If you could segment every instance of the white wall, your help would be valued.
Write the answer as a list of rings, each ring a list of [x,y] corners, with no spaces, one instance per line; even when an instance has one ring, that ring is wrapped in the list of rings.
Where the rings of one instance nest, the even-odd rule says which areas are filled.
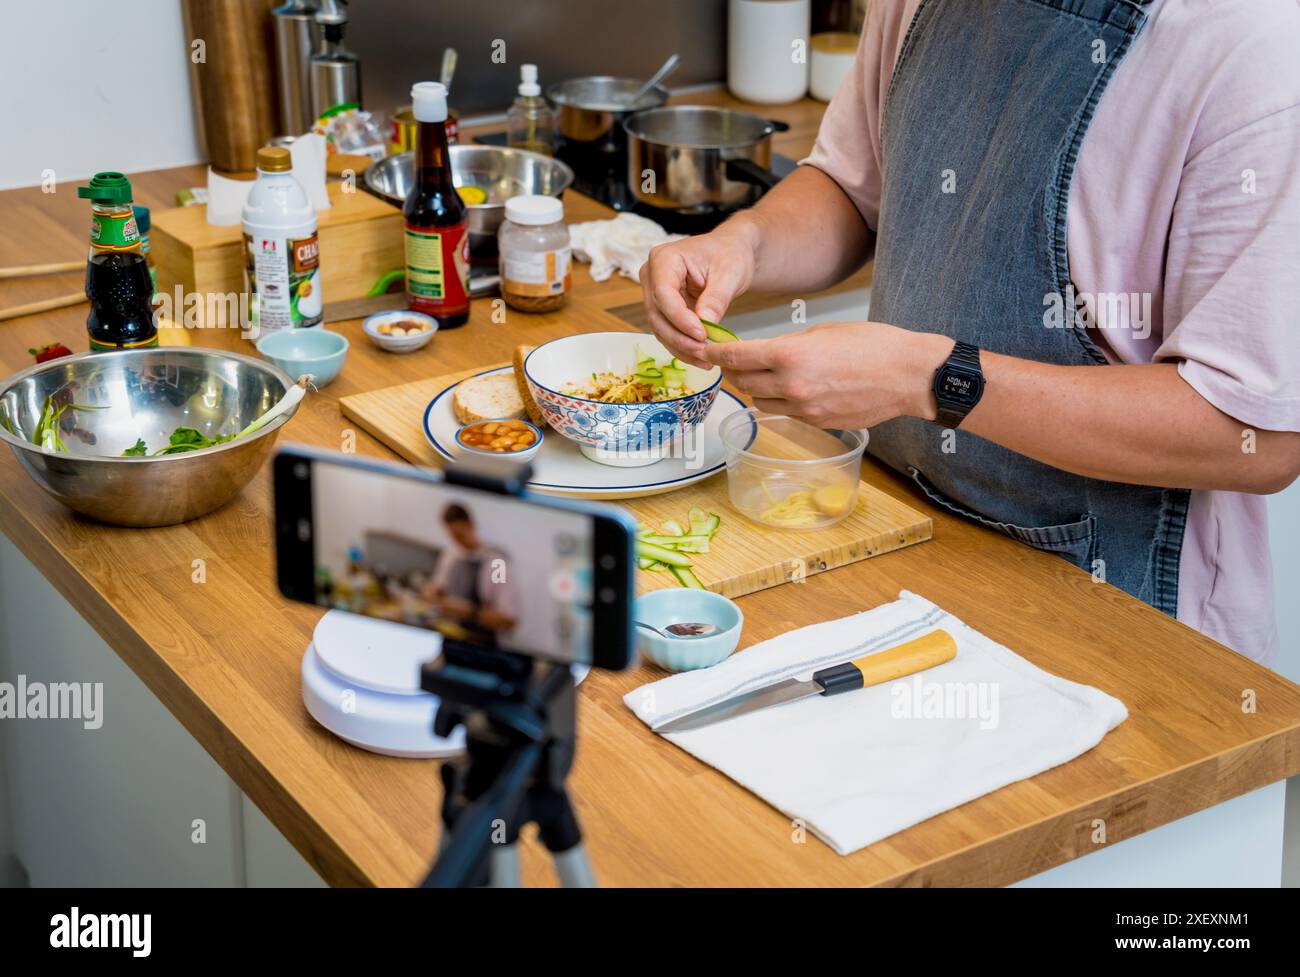
[[[6,41],[0,63],[0,190],[42,183],[44,170],[52,169],[58,182],[79,180],[106,169],[134,172],[194,163],[204,158],[196,128],[189,75],[188,49],[179,0],[136,0],[108,5],[100,0],[56,0],[52,3],[5,3],[3,24]]]

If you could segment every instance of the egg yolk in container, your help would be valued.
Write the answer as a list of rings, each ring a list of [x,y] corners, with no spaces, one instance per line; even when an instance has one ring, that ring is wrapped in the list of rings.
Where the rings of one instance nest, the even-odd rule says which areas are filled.
[[[810,530],[825,528],[845,519],[857,507],[861,457],[866,437],[857,431],[834,432],[824,431],[787,417],[766,415],[751,408],[724,421],[721,436],[728,449],[727,478],[731,503],[748,518],[775,529]]]

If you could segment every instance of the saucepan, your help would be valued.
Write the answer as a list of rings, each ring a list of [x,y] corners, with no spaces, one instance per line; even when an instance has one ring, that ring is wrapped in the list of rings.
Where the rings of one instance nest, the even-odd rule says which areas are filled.
[[[639,201],[650,206],[687,215],[747,207],[781,179],[770,170],[772,133],[788,129],[788,125],[745,112],[710,106],[682,105],[656,108],[632,114],[623,124],[628,144],[628,184]]]
[[[548,87],[545,96],[557,107],[559,132],[572,148],[612,153],[620,149],[623,138],[622,123],[631,113],[664,105],[670,94],[662,85],[656,85],[637,99],[637,94],[645,82],[640,79],[605,76],[591,76],[571,79]]]

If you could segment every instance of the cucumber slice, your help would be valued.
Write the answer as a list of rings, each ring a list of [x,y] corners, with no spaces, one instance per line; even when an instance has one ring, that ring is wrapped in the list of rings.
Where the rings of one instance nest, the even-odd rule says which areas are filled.
[[[674,566],[669,570],[682,586],[693,589],[706,589],[690,568]]]
[[[714,513],[709,513],[704,523],[703,531],[708,537],[712,538],[717,532],[720,527],[721,521],[720,516]]]
[[[635,375],[639,379],[657,383],[662,382],[664,375],[662,370],[657,367],[650,366],[639,369]]]
[[[637,560],[638,568],[644,570],[650,570],[653,568],[657,561],[644,557],[638,557]]]
[[[645,542],[681,553],[707,553],[709,549],[710,537],[706,535],[684,535],[682,536],[650,536],[642,538]]]
[[[702,507],[694,506],[688,511],[688,522],[691,534],[704,534],[706,531],[704,527],[709,514]]]
[[[707,339],[713,342],[720,343],[739,342],[739,337],[730,330],[719,324],[708,320],[699,319],[705,328]]]
[[[667,520],[661,524],[660,531],[660,535],[680,537],[686,535],[686,531],[679,523],[674,520]]]
[[[692,567],[692,561],[685,555],[652,542],[645,537],[636,542],[636,553],[638,557],[645,557],[659,561],[671,567]]]
[[[663,366],[662,372],[665,385],[670,386],[685,386],[686,382],[686,372],[684,368],[678,368],[670,366]]]

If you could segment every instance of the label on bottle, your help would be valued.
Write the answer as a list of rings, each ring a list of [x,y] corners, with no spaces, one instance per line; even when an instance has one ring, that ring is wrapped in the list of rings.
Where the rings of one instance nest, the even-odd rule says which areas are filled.
[[[512,252],[502,258],[502,289],[517,295],[533,297],[544,297],[562,294],[570,289],[571,248],[543,252]]]
[[[90,243],[93,249],[100,251],[125,251],[137,249],[141,240],[134,214],[128,211],[121,213],[93,213],[90,234]]]
[[[137,341],[123,342],[109,342],[97,339],[93,336],[89,337],[88,352],[100,352],[127,349],[155,348],[159,346],[159,335],[155,332],[151,337]]]
[[[409,307],[413,310],[438,317],[460,314],[468,310],[469,250],[467,225],[463,223],[456,226],[437,228],[420,227],[408,224],[405,231],[406,286]]]
[[[294,328],[310,328],[321,324],[323,320],[318,238],[316,233],[299,239],[245,234],[245,285],[250,297],[250,328],[259,333]]]

